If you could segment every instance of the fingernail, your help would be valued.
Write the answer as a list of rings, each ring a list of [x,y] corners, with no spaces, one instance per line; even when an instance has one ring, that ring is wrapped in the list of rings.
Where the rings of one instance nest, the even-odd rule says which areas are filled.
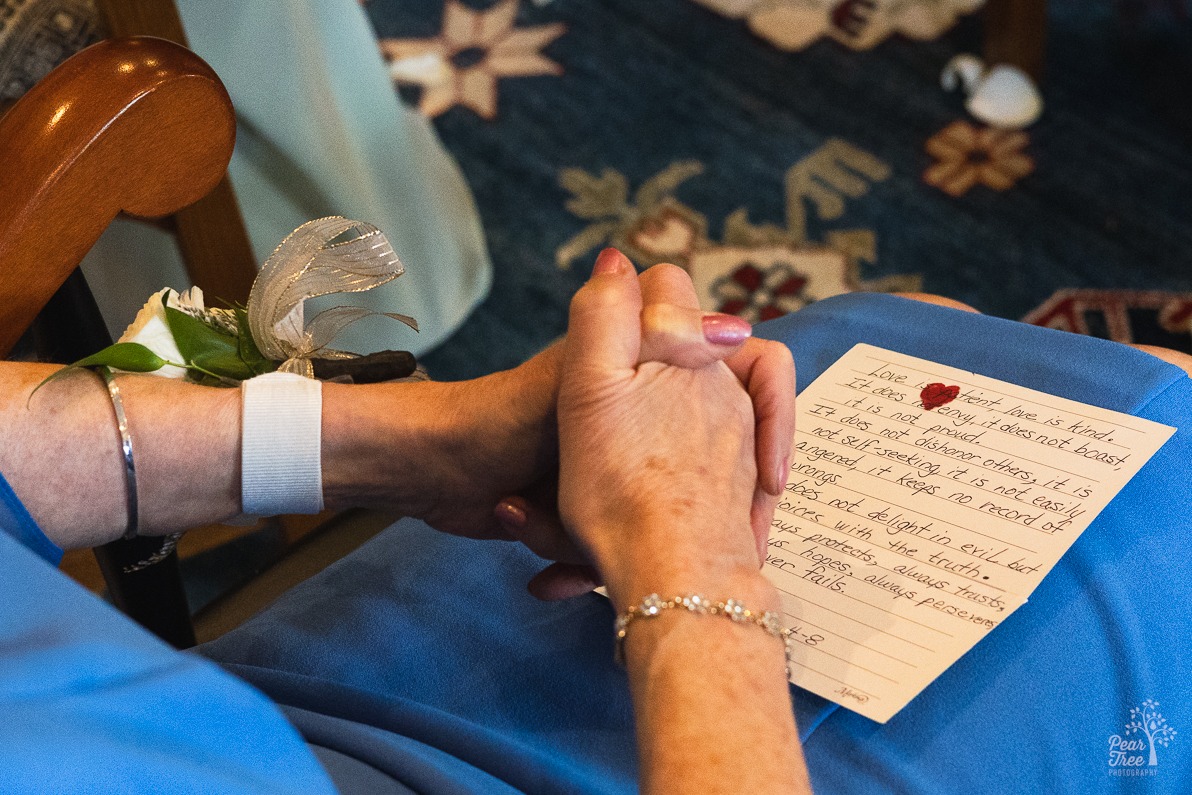
[[[751,336],[752,326],[745,320],[736,316],[719,313],[710,313],[703,316],[702,323],[703,332],[706,340],[714,344],[725,345],[735,345],[739,344]]]
[[[509,500],[501,500],[494,509],[494,513],[499,521],[517,528],[524,528],[527,522],[527,515],[525,510],[520,506]]]
[[[621,272],[630,264],[625,255],[615,248],[609,247],[601,251],[595,262],[592,274],[594,276],[615,274]]]
[[[777,488],[776,495],[780,495],[784,489],[789,476],[790,466],[789,454],[783,460],[779,466],[776,480]]]

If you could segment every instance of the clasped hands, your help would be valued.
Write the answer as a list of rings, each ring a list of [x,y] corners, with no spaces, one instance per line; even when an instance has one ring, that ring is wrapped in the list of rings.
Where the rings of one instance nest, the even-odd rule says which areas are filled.
[[[425,469],[426,493],[413,513],[438,529],[467,536],[520,541],[543,558],[555,561],[530,583],[531,592],[543,599],[559,599],[586,592],[603,580],[617,605],[663,589],[718,593],[759,575],[773,510],[785,485],[794,426],[794,364],[785,345],[749,337],[748,327],[735,317],[701,312],[688,274],[673,265],[658,265],[638,275],[629,260],[611,248],[600,254],[591,278],[572,300],[568,336],[518,368],[471,381],[435,385],[437,407],[444,409],[437,453]]]

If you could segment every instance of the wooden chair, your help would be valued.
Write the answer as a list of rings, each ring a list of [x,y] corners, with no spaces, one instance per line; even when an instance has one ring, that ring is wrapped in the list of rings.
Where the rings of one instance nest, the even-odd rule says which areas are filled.
[[[76,266],[118,212],[148,218],[172,216],[180,229],[194,203],[226,186],[226,169],[234,144],[235,124],[231,101],[215,73],[191,51],[161,38],[135,37],[106,40],[81,52],[56,69],[0,118],[0,159],[8,168],[0,203],[0,355],[6,355],[23,331],[38,317],[42,348],[57,351],[52,361],[71,362],[110,343],[106,327]],[[221,597],[192,624],[175,553],[160,563],[129,574],[123,569],[160,549],[156,538],[114,542],[94,550],[114,604],[148,629],[179,648],[193,645],[197,634],[207,640],[244,619],[292,585],[364,542],[397,517],[361,512],[280,518],[287,557],[247,585]],[[226,235],[243,233],[243,222],[223,223],[226,200],[199,213],[201,236],[212,242],[211,254]],[[206,277],[192,268],[193,281],[215,296],[233,282]],[[225,537],[232,531],[206,528],[199,535]],[[247,299],[251,277],[235,297]]]
[[[246,302],[258,266],[231,183],[225,173],[211,190],[193,202],[179,208],[169,216],[168,223],[175,235],[180,253],[193,283],[202,286],[204,290],[227,301]],[[95,5],[104,29],[110,37],[154,36],[187,47],[188,43],[181,19],[173,0],[96,0]]]
[[[235,126],[231,102],[216,75],[202,60],[180,46],[156,38],[104,40],[69,59],[15,104],[0,120],[0,162],[6,163],[5,188],[0,197],[0,353],[6,353],[57,293],[45,327],[59,338],[51,343],[69,360],[109,343],[106,329],[75,268],[118,212],[147,217],[168,216],[204,197],[223,180],[234,142]],[[151,538],[107,545],[96,552],[114,602],[132,617],[174,645],[190,646],[195,641],[175,556],[132,574],[122,569],[146,557],[161,544]],[[57,292],[70,278],[75,289]]]
[[[0,291],[0,353],[8,351],[119,211],[146,217],[166,216],[204,196],[222,180],[236,134],[231,102],[214,72],[188,50],[161,40],[144,38],[103,41],[69,59],[14,105],[0,122],[6,188],[0,196],[0,261],[5,265]]]

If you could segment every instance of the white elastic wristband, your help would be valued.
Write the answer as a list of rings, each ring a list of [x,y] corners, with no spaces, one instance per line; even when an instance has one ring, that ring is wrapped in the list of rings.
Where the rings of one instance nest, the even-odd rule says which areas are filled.
[[[294,374],[276,372],[242,381],[242,511],[253,516],[271,516],[281,514],[316,514],[323,510],[321,447],[322,382]]]

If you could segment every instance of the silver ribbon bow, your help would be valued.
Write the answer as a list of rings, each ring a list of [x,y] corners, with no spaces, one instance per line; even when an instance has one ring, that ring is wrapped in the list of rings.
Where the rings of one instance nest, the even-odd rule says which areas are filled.
[[[366,317],[380,314],[399,321],[418,331],[416,319],[400,314],[376,312],[362,307],[338,306],[322,311],[309,321],[305,320],[304,305],[307,300],[325,295],[364,292],[388,283],[404,273],[404,268],[384,234],[373,225],[335,216],[308,221],[286,237],[266,261],[253,285],[247,306],[248,323],[255,342],[263,355],[272,361],[283,361],[278,370],[314,378],[311,358],[346,359],[357,355],[327,347],[344,328]]]

